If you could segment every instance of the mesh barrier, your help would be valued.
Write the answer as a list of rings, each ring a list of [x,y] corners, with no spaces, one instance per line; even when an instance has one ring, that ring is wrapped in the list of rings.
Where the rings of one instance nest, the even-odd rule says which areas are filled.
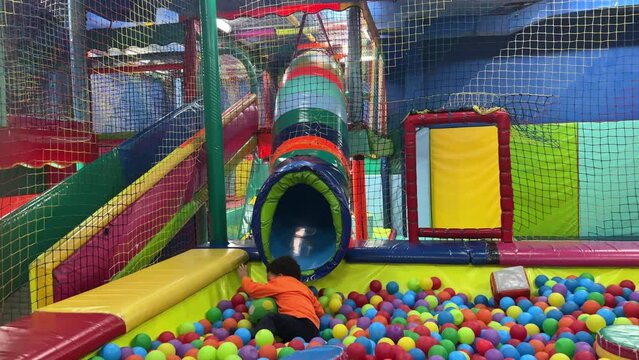
[[[637,23],[639,7],[632,2],[580,1],[559,0],[515,2],[492,0],[466,1],[365,1],[353,3],[322,1],[239,1],[218,3],[219,57],[222,77],[220,100],[227,113],[224,131],[226,208],[229,238],[253,246],[250,224],[255,198],[275,163],[309,152],[348,173],[354,240],[405,240],[407,233],[405,176],[403,120],[408,113],[504,109],[511,117],[510,147],[514,196],[514,239],[549,239],[636,240],[639,233],[639,154]],[[203,104],[196,100],[202,88],[200,31],[197,3],[178,0],[88,1],[65,0],[44,2],[4,1],[0,10],[0,188],[0,310],[3,323],[38,307],[138,269],[208,240],[206,224],[206,157],[201,141]],[[419,210],[426,222],[439,221],[447,210],[437,204],[432,184],[453,184],[435,164],[453,153],[473,153],[472,129],[421,129],[416,141],[433,152],[418,158],[423,206]],[[339,65],[311,61],[290,74],[291,62],[310,50],[327,52]],[[186,155],[174,155],[195,134],[198,140]],[[153,178],[145,191],[131,184]],[[86,276],[76,276],[74,263],[87,270]],[[346,111],[334,107],[344,96]]]

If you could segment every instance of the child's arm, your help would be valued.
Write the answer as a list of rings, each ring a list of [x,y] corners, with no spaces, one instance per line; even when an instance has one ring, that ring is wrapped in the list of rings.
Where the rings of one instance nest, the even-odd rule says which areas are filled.
[[[241,284],[244,291],[250,296],[255,298],[270,297],[275,295],[279,292],[269,284],[256,283],[249,277],[246,276],[242,278]]]

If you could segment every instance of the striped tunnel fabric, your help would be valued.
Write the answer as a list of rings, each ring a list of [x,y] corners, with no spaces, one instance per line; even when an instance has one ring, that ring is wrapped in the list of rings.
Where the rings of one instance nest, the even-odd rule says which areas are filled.
[[[351,216],[349,208],[350,188],[348,150],[348,133],[346,103],[342,70],[339,64],[324,50],[309,50],[296,57],[285,72],[276,99],[272,132],[273,150],[270,163],[271,174],[258,194],[253,211],[252,232],[262,260],[267,263],[275,258],[286,255],[293,256],[301,265],[304,281],[320,278],[337,266],[344,255],[351,236]]]

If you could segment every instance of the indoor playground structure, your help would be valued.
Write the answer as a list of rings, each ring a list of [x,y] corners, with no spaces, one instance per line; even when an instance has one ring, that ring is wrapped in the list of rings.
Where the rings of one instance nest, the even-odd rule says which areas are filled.
[[[52,1],[3,0],[0,10],[0,359],[184,360],[333,359],[370,360],[542,360],[639,359],[639,164],[639,3],[635,1],[579,0],[362,0],[356,1],[74,0]],[[274,298],[253,299],[241,290],[237,267],[247,261],[252,279],[266,282],[265,263],[287,254],[299,262],[303,278],[324,308],[317,338],[284,341],[269,331],[252,331],[261,317],[278,310]]]

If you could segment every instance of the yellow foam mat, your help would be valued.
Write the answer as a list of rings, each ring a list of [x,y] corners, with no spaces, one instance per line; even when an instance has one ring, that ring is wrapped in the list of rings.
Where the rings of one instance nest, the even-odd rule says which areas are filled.
[[[497,128],[493,126],[482,126],[439,129],[431,129],[430,133],[431,155],[432,226],[436,228],[495,228],[501,226],[501,214],[500,203]]]
[[[128,331],[179,303],[236,269],[238,265],[248,260],[248,255],[244,250],[223,249],[193,249],[130,275],[97,288],[40,309],[37,311],[60,312],[78,312],[85,313],[90,312],[114,314],[123,319]]]

